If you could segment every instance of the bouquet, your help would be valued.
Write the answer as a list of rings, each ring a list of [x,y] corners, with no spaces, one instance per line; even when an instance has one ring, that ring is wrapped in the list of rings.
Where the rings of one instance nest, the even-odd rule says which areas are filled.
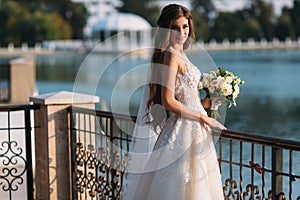
[[[208,111],[208,115],[214,118],[219,118],[220,116],[218,112],[218,108],[221,104],[221,102],[228,103],[228,107],[229,109],[232,105],[236,107],[236,99],[239,98],[240,94],[240,90],[239,85],[245,83],[239,77],[230,72],[226,71],[221,68],[217,68],[219,69],[215,71],[211,71],[208,73],[203,73],[202,79],[199,83],[199,89],[203,89],[206,93],[206,97],[210,98],[211,102],[211,107],[209,113]]]

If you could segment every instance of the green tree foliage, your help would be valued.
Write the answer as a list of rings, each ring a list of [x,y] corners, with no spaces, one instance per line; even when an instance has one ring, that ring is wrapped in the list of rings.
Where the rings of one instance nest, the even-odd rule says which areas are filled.
[[[290,10],[290,16],[294,29],[295,33],[297,37],[300,37],[300,0],[294,0],[294,5]]]
[[[243,23],[243,21],[237,13],[225,12],[220,12],[218,16],[215,21],[215,23],[212,29],[212,38],[214,38],[218,41],[220,42],[221,41],[225,38],[230,39],[228,40],[233,41],[237,38],[241,38],[243,36],[241,30],[241,26]]]
[[[45,10],[45,12],[55,13],[53,12],[59,13],[60,16],[68,23],[69,23],[72,28],[72,35],[70,39],[79,39],[84,37],[84,35],[83,30],[87,22],[88,14],[88,12],[86,8],[82,4],[78,3],[71,2],[70,0],[55,1],[47,0],[47,6]]]
[[[295,37],[295,33],[293,28],[292,21],[288,12],[286,11],[287,10],[283,11],[281,15],[278,19],[274,29],[274,33],[277,38],[279,38],[279,40],[285,40],[286,37],[290,37],[294,39]]]
[[[6,44],[12,42],[19,46],[23,42],[28,42],[30,46],[36,42],[40,42],[44,40],[70,39],[75,38],[83,38],[83,28],[86,23],[87,12],[83,6],[79,4],[71,3],[66,0],[68,8],[63,15],[58,8],[61,4],[52,0],[50,4],[47,0],[41,1],[36,0],[28,1],[27,0],[21,1],[16,1],[12,0],[10,1],[0,1],[0,44]]]
[[[282,14],[281,15],[278,19],[275,28],[275,36],[282,40],[286,37],[291,37],[292,39],[296,39],[296,37],[300,37],[300,1],[298,0],[294,0],[294,6],[291,8],[286,8],[288,7],[283,8]]]
[[[19,44],[24,41],[28,42],[29,44],[33,44],[36,42],[41,42],[44,40],[52,40],[65,39],[69,39],[71,35],[71,26],[67,23],[64,20],[58,13],[46,13],[38,11],[35,11],[33,14],[22,17],[17,26],[14,26],[19,30],[16,35],[19,36],[20,40],[14,42],[17,44]]]
[[[258,40],[262,37],[265,37],[264,31],[262,27],[267,25],[268,20],[272,18],[272,13],[268,9],[272,10],[272,7],[270,7],[259,0],[252,0],[252,3],[250,7],[234,12],[217,12],[214,7],[211,0],[192,0],[193,11],[193,15],[198,16],[194,19],[197,21],[200,16],[202,23],[196,22],[196,33],[201,34],[196,38],[200,38],[206,41],[211,39],[215,39],[219,42],[226,38],[232,41],[238,38],[244,40],[248,38],[253,38]],[[267,14],[262,15],[261,13],[267,11]],[[271,30],[270,34],[272,38],[272,30]],[[265,21],[261,20],[264,19]],[[266,29],[268,31],[270,30]]]
[[[160,13],[160,9],[155,3],[153,0],[142,0],[144,1],[138,0],[121,0],[123,4],[123,5],[117,8],[120,12],[122,12],[133,13],[142,17],[146,19],[152,26],[156,26],[156,22],[158,17]]]
[[[195,29],[195,32],[196,40],[201,40],[205,42],[207,42],[209,39],[210,35],[210,31],[208,25],[208,21],[204,18],[197,12],[196,11],[192,11],[193,20]]]
[[[199,14],[207,21],[208,21],[209,17],[209,13],[214,10],[214,6],[211,0],[191,0],[191,3],[193,10],[194,11]]]
[[[87,23],[88,13],[88,12],[84,5],[77,3],[72,3],[74,4],[70,4],[71,16],[68,20],[72,28],[72,38],[75,39],[80,39],[84,37],[84,35],[83,30]]]
[[[245,41],[249,38],[252,38],[256,40],[260,40],[261,35],[262,31],[262,30],[261,26],[259,22],[255,17],[251,16],[250,16],[246,18],[242,17],[241,26],[241,35],[240,40],[241,38],[244,42]]]
[[[249,14],[254,17],[258,21],[260,25],[262,30],[261,35],[261,37],[263,37],[269,40],[273,39],[273,23],[272,23],[274,16],[274,9],[272,4],[270,3],[266,3],[265,1],[261,0],[252,0],[252,4],[249,10]]]
[[[221,12],[217,15],[214,26],[212,28],[211,33],[212,31],[211,37],[215,38],[219,41],[227,37],[231,42],[238,38],[244,41],[248,38],[253,38],[260,41],[260,38],[265,38],[268,40],[272,40],[274,36],[273,30],[275,25],[273,24],[274,18],[273,5],[267,3],[262,0],[251,0],[250,7],[234,12]]]

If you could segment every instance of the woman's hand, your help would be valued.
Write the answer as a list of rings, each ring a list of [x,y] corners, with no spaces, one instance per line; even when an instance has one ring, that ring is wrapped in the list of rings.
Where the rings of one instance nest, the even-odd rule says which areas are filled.
[[[222,105],[222,100],[214,97],[213,96],[212,100],[210,98],[206,97],[205,98],[201,100],[201,103],[204,108],[211,108],[212,104],[211,100],[212,101],[213,100],[214,101],[214,105],[218,106],[218,107]]]
[[[226,127],[225,127],[219,122],[215,119],[201,114],[200,118],[200,122],[206,124],[213,130],[219,131],[222,130],[227,130]]]
[[[201,103],[204,108],[210,108],[211,106],[211,102],[209,98],[207,97],[205,97],[205,98],[201,100]]]

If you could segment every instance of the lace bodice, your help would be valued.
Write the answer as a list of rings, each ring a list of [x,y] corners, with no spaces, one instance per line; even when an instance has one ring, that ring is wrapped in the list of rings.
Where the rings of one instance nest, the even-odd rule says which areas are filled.
[[[200,110],[202,106],[200,101],[199,94],[198,85],[201,77],[201,73],[198,68],[189,62],[186,62],[186,70],[182,73],[177,73],[176,81],[175,86],[175,95],[176,99],[185,105],[191,108],[198,110]]]

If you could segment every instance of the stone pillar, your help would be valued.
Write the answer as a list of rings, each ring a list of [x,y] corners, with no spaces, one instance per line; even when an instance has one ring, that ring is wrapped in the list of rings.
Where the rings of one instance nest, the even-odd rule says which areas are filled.
[[[61,92],[53,93],[32,97],[29,99],[35,104],[39,104],[41,109],[35,110],[34,114],[36,130],[35,131],[35,196],[35,200],[48,200],[56,199],[63,200],[72,199],[71,181],[72,177],[71,171],[70,146],[70,137],[69,130],[70,132],[69,116],[67,110],[68,107],[72,105],[74,106],[95,109],[95,103],[99,102],[99,97],[93,96],[63,91]]]
[[[35,61],[34,56],[28,56],[30,55],[27,56],[18,58],[10,61],[10,91],[11,97],[10,102],[13,103],[27,103],[29,99],[30,96],[34,94],[35,90],[35,80],[36,76]]]
[[[111,33],[109,30],[105,30],[104,33],[104,39],[105,37],[104,42],[104,47],[105,49],[109,49],[110,50],[112,46],[112,42]]]
[[[140,43],[142,47],[151,47],[152,45],[152,43],[153,39],[151,35],[151,31],[150,29],[146,29],[141,31]]]
[[[129,31],[129,44],[130,48],[136,48],[137,46],[137,31],[136,30],[133,30]]]
[[[141,30],[140,33],[140,41],[139,42],[140,46],[146,48],[144,47],[148,47],[147,40],[149,40],[149,38],[147,38],[147,30]]]
[[[118,31],[118,34],[114,36],[116,40],[116,46],[117,48],[115,49],[119,51],[120,49],[121,51],[125,49],[124,42],[124,31]]]

